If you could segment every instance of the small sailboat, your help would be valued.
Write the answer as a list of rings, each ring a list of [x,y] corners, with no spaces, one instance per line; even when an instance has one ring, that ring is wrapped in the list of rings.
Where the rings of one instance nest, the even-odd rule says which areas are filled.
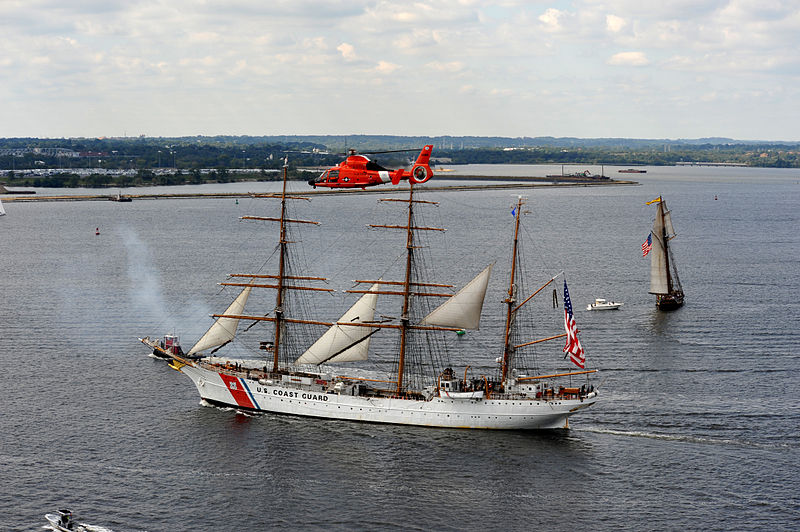
[[[314,294],[333,291],[310,283],[328,279],[311,276],[290,257],[293,247],[303,241],[287,233],[299,225],[317,223],[287,217],[287,202],[304,198],[286,193],[286,166],[282,193],[260,196],[281,200],[279,217],[246,216],[242,219],[278,222],[280,227],[276,258],[277,274],[231,274],[237,279],[220,284],[243,289],[224,313],[212,315],[217,320],[185,356],[162,351],[173,358],[170,366],[191,379],[204,403],[253,412],[270,412],[318,418],[437,427],[481,429],[568,429],[570,416],[594,404],[599,396],[588,376],[596,369],[585,369],[585,355],[579,341],[565,281],[564,286],[564,325],[567,332],[525,342],[533,326],[531,299],[561,275],[556,275],[526,297],[518,238],[524,201],[521,197],[514,208],[515,222],[509,282],[503,305],[503,322],[497,354],[461,371],[455,372],[444,336],[468,329],[478,329],[492,265],[486,266],[476,277],[453,295],[444,290],[453,286],[425,280],[419,232],[444,230],[415,223],[415,210],[433,202],[418,199],[412,182],[407,199],[389,198],[380,201],[403,203],[405,224],[370,226],[377,229],[392,229],[401,231],[404,255],[397,280],[356,280],[363,288],[346,291],[360,297],[335,323],[320,322],[305,313]],[[210,355],[233,340],[239,320],[268,325],[260,348],[268,353],[266,358],[237,359]],[[269,313],[243,313],[250,289],[275,289],[275,306]],[[567,337],[567,343],[545,370],[539,370],[539,355],[532,354],[534,344]],[[387,335],[395,337],[382,349],[386,370],[372,371],[358,364],[370,357],[370,343]],[[375,316],[378,297],[399,299],[395,317]],[[328,326],[326,333],[305,343],[309,326]],[[564,352],[581,371],[563,368]],[[155,349],[159,345],[145,337],[140,341]]]
[[[684,302],[684,293],[682,289],[671,247],[669,243],[676,235],[673,226],[670,213],[663,198],[660,196],[647,204],[657,203],[657,210],[654,220],[651,234],[643,245],[644,255],[650,254],[651,258],[650,293],[656,295],[656,305],[659,310],[667,311],[676,309],[682,306]]]

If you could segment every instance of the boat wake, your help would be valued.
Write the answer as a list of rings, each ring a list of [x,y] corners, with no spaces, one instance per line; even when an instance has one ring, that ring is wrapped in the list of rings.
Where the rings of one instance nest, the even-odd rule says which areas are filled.
[[[76,531],[84,530],[87,532],[114,532],[113,529],[97,525],[93,525],[86,523],[77,523]],[[42,526],[42,529],[57,532],[59,531],[51,525],[47,524]]]
[[[200,406],[212,408],[227,412],[236,412],[237,414],[249,417],[257,417],[261,415],[261,413],[249,411],[245,411],[237,408],[218,405],[219,404],[213,404],[209,402],[204,399],[201,399]]]
[[[732,444],[739,445],[743,442],[735,440],[712,438],[679,434],[661,434],[642,431],[625,431],[608,429],[588,428],[582,427],[580,428],[573,428],[574,431],[588,432],[621,436],[641,438],[670,441],[676,441],[693,443],[731,445]]]

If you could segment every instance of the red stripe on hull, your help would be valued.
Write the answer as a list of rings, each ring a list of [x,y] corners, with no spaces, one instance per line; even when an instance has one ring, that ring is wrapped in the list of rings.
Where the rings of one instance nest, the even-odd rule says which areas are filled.
[[[238,406],[254,409],[256,408],[250,399],[246,391],[238,378],[220,373],[219,375],[225,383],[228,390],[236,402]]]

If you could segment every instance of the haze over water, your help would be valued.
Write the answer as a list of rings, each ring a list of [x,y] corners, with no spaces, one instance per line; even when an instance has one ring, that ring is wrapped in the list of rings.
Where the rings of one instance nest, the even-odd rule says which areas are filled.
[[[528,196],[525,235],[531,288],[565,270],[589,366],[600,369],[600,402],[572,418],[570,432],[484,432],[373,425],[273,415],[248,416],[202,405],[190,380],[150,357],[136,337],[177,332],[188,347],[231,298],[216,285],[228,274],[257,270],[276,244],[271,228],[237,220],[244,214],[274,215],[275,204],[263,199],[190,199],[149,201],[32,203],[4,202],[8,215],[0,218],[0,265],[3,301],[0,311],[0,384],[3,390],[0,507],[6,508],[2,529],[34,531],[45,525],[44,513],[68,506],[83,521],[119,531],[313,529],[462,530],[501,526],[506,529],[705,530],[793,529],[800,511],[797,471],[800,420],[797,331],[800,326],[800,236],[800,171],[769,169],[648,167],[648,174],[618,174],[641,186],[550,188],[426,193],[441,204],[424,212],[426,225],[448,227],[447,237],[432,250],[437,280],[461,285],[491,261],[497,261],[479,330],[453,340],[457,362],[490,369],[502,343],[498,329],[512,221],[510,208],[518,193]],[[379,276],[399,254],[396,237],[367,230],[365,224],[384,222],[392,212],[373,195],[320,196],[297,207],[298,217],[323,222],[303,235],[307,262],[337,290],[350,289],[352,279]],[[650,230],[654,208],[644,204],[661,194],[668,203],[678,235],[672,243],[687,301],[676,313],[658,313],[648,289],[649,261],[641,257],[641,244]],[[545,175],[556,167],[491,166],[486,175]],[[320,319],[332,319],[352,301],[340,291],[319,307]],[[621,311],[597,313],[583,310],[596,296],[625,302]],[[276,190],[276,182],[204,186],[203,190]],[[430,184],[453,183],[458,175],[481,175],[476,166],[437,175]]]

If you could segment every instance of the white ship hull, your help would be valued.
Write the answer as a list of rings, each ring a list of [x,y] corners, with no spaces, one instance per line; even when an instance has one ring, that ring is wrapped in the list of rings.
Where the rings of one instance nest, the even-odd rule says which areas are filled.
[[[212,404],[254,411],[366,422],[453,428],[488,429],[545,429],[568,428],[568,416],[595,403],[598,395],[593,391],[581,398],[556,398],[551,400],[517,397],[510,399],[489,397],[471,400],[442,398],[437,396],[428,400],[350,395],[323,390],[319,385],[295,385],[246,378],[212,370],[196,365],[185,365],[179,369],[194,382],[202,399]]]

